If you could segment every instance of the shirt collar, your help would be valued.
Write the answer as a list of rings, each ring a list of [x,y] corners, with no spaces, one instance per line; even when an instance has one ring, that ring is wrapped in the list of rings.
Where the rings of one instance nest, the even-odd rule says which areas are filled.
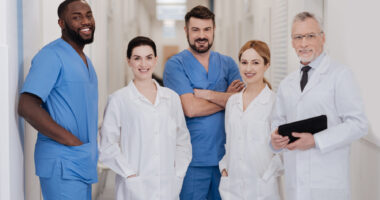
[[[319,66],[324,57],[325,57],[326,53],[324,52],[322,52],[319,56],[307,65],[307,66],[310,66],[312,70],[313,69],[317,69]],[[302,67],[306,66],[306,65],[300,64],[300,72],[302,68]]]
[[[251,103],[256,103],[256,102],[264,105],[268,103],[270,100],[271,94],[272,92],[270,88],[269,88],[267,84],[265,87],[260,93]],[[242,95],[246,88],[245,88],[238,94],[239,96],[239,98],[236,98],[234,102],[231,103],[233,104],[239,104],[242,109],[243,105],[243,99]]]
[[[130,97],[133,99],[143,100],[147,100],[145,96],[144,96],[139,92],[134,83],[132,79],[127,86],[131,89],[131,93]],[[170,98],[169,94],[167,94],[164,90],[164,88],[159,85],[156,80],[152,79],[152,80],[156,86],[157,90],[157,95],[155,103],[157,105],[160,100],[161,99],[168,99]]]

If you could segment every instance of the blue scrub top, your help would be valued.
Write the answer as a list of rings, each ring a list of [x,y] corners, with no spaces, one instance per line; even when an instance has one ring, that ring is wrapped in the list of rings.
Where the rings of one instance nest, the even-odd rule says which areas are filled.
[[[210,51],[209,68],[208,74],[205,69],[193,55],[189,50],[185,50],[170,58],[166,64],[163,78],[165,86],[174,90],[180,95],[188,93],[193,93],[193,88],[213,90],[221,92],[225,92],[232,81],[237,79],[241,80],[240,74],[237,66],[231,57],[225,56],[216,52]],[[224,114],[224,110],[207,116],[190,118],[186,117],[187,126],[190,132],[191,138],[193,157],[190,166],[217,166],[220,160],[225,155],[225,150],[224,146],[225,142]]]
[[[80,139],[84,144],[80,146],[71,147],[60,144],[39,132],[36,144],[35,153],[35,158],[36,174],[41,177],[51,177],[58,161],[62,166],[62,178],[74,180],[79,180],[88,183],[92,183],[97,182],[97,173],[96,169],[98,156],[97,145],[98,113],[98,86],[96,74],[90,59],[86,57],[88,65],[88,68],[77,52],[73,49],[71,45],[60,38],[43,47],[33,59],[31,67],[24,84],[21,93],[30,93],[40,97],[43,102],[42,106],[50,115],[54,121]]]

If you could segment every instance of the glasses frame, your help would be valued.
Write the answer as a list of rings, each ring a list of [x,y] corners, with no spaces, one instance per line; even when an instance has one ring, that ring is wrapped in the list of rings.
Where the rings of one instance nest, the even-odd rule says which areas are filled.
[[[320,36],[324,34],[324,32],[322,31],[318,33],[314,33],[300,34],[292,35],[291,38],[294,42],[299,42],[303,41],[304,37],[306,40],[307,41],[312,41],[316,39],[318,35],[319,36]]]

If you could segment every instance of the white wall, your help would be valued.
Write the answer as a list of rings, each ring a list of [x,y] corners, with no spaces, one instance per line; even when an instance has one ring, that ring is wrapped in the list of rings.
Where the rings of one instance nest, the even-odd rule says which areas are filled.
[[[380,41],[380,27],[376,22],[380,17],[378,10],[380,7],[380,1],[364,0],[359,2],[354,0],[336,0],[334,1],[325,1],[325,16],[327,20],[325,25],[327,45],[329,54],[341,62],[348,65],[353,71],[356,79],[361,89],[361,93],[365,104],[366,113],[370,123],[370,128],[368,136],[360,141],[354,143],[352,147],[351,165],[352,169],[351,171],[353,200],[366,199],[380,199],[380,192],[378,189],[380,185],[380,122],[378,113],[380,112],[380,95],[378,87],[380,80],[378,77],[380,70],[378,62]]]
[[[0,144],[0,158],[2,162],[0,169],[1,178],[0,181],[0,199],[11,199],[20,200],[24,198],[23,175],[23,146],[24,136],[19,130],[19,119],[16,110],[19,82],[19,78],[22,73],[19,69],[21,65],[19,58],[19,43],[18,36],[19,30],[18,12],[19,1],[6,1],[0,1],[0,53],[1,71],[0,75],[1,82],[0,91],[3,95],[1,99],[1,127],[3,127],[2,138]]]
[[[9,66],[8,63],[8,59],[7,22],[7,3],[5,0],[1,0],[0,3],[0,67],[0,93],[5,94],[5,98],[0,98],[0,112],[3,113],[0,117],[0,127],[3,127],[3,131],[2,138],[0,141],[0,160],[2,160],[2,164],[0,166],[0,199],[10,199],[10,178],[9,151],[10,153],[9,144],[9,136],[10,132],[9,125],[9,102],[8,95],[9,91],[8,84],[8,71]]]

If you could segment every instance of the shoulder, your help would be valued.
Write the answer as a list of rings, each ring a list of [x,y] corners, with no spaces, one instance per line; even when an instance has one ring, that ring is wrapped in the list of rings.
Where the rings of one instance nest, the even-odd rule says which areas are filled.
[[[300,72],[297,70],[296,70],[292,72],[288,75],[280,82],[279,87],[280,88],[285,86],[289,84],[293,81],[296,80],[297,74],[298,73]]]
[[[126,86],[117,90],[111,94],[109,95],[108,99],[109,103],[115,103],[119,104],[124,101],[128,101],[130,96],[129,94],[130,90],[128,86]]]
[[[216,52],[213,51],[212,54],[213,52],[214,56],[218,57],[223,63],[231,64],[232,63],[236,64],[233,58],[229,56],[221,54],[222,53]]]
[[[351,69],[346,65],[338,62],[338,61],[335,60],[330,57],[329,60],[329,66],[330,64],[328,71],[329,71],[328,74],[338,74],[347,73],[351,73]]]
[[[184,50],[179,53],[174,55],[168,59],[167,63],[166,61],[166,66],[178,66],[178,65],[183,63],[183,59],[184,60],[186,56],[186,52],[185,51],[187,50]]]
[[[35,59],[46,58],[51,59],[55,59],[53,58],[59,59],[59,55],[58,51],[59,47],[58,40],[56,40],[46,45],[41,49],[39,51],[34,58]]]
[[[176,92],[169,88],[165,87],[159,86],[163,93],[171,99],[173,99],[175,101],[180,101],[179,95]]]
[[[238,102],[241,95],[241,92],[237,93],[236,93],[230,96],[227,102],[226,106],[230,107],[232,105]]]

